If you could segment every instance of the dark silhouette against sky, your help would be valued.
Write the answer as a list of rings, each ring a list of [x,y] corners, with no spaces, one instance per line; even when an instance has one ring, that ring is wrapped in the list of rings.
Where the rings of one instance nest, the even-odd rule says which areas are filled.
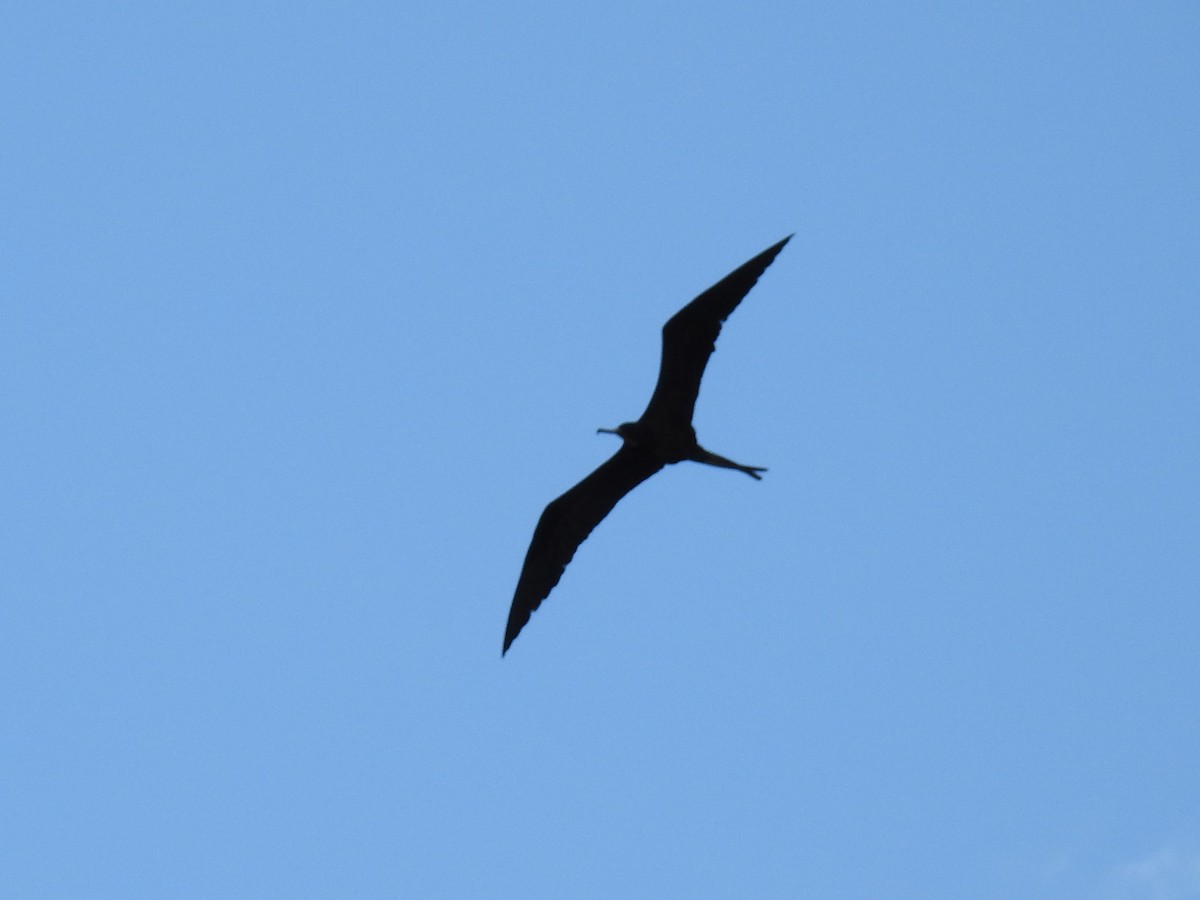
[[[691,301],[664,325],[659,378],[647,407],[638,421],[599,431],[621,436],[624,445],[595,471],[547,506],[537,524],[517,585],[504,636],[502,656],[561,577],[579,545],[625,495],[666,465],[688,460],[741,471],[759,481],[764,468],[741,465],[701,447],[691,423],[703,373],[723,323],[744,298],[792,236],[787,237],[751,259]]]

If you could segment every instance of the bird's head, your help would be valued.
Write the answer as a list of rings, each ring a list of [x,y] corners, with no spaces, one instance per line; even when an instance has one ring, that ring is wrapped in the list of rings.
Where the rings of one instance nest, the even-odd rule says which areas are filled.
[[[597,429],[597,433],[606,433],[618,435],[628,444],[635,445],[639,442],[640,431],[637,423],[626,422],[621,424],[615,429],[601,428]]]

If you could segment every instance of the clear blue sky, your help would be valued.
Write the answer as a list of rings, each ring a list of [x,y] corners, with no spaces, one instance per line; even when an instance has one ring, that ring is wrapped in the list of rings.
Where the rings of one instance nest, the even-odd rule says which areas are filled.
[[[16,5],[0,27],[0,303],[0,895],[17,898],[458,897],[1182,898],[1200,897],[1200,12],[1194,3],[140,3]],[[499,651],[512,588],[540,510],[617,448],[595,429],[637,417],[655,380],[660,324],[701,289],[791,231],[797,235],[727,325],[707,374],[695,424],[710,449],[770,470],[764,481],[683,463],[630,494],[589,540],[505,660]]]

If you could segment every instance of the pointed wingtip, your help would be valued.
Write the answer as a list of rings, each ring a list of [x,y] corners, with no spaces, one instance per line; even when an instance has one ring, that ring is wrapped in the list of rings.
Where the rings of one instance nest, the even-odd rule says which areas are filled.
[[[513,630],[510,624],[506,631],[502,648],[502,658],[505,656],[512,645],[520,630],[520,628]]]
[[[794,233],[788,235],[776,243],[763,251],[745,266],[757,265],[761,267],[758,274],[761,275],[762,270],[769,266],[793,237],[794,237]]]
[[[757,256],[754,261],[763,260],[769,261],[765,264],[769,266],[771,261],[776,257],[794,236],[793,232],[769,247]]]

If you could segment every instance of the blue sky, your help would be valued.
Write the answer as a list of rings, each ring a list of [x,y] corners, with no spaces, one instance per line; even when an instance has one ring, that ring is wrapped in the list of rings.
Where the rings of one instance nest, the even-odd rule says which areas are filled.
[[[2,261],[0,268],[0,538],[0,892],[13,897],[463,897],[1200,898],[1200,378],[1199,12],[1192,3],[364,4],[20,4],[0,28]],[[726,326],[706,376],[695,425],[710,450],[771,469],[764,480],[683,463],[640,486],[594,533],[507,657],[498,652],[512,589],[540,510],[615,450],[615,439],[594,432],[640,415],[656,374],[660,324],[701,289],[791,231],[796,236]]]

